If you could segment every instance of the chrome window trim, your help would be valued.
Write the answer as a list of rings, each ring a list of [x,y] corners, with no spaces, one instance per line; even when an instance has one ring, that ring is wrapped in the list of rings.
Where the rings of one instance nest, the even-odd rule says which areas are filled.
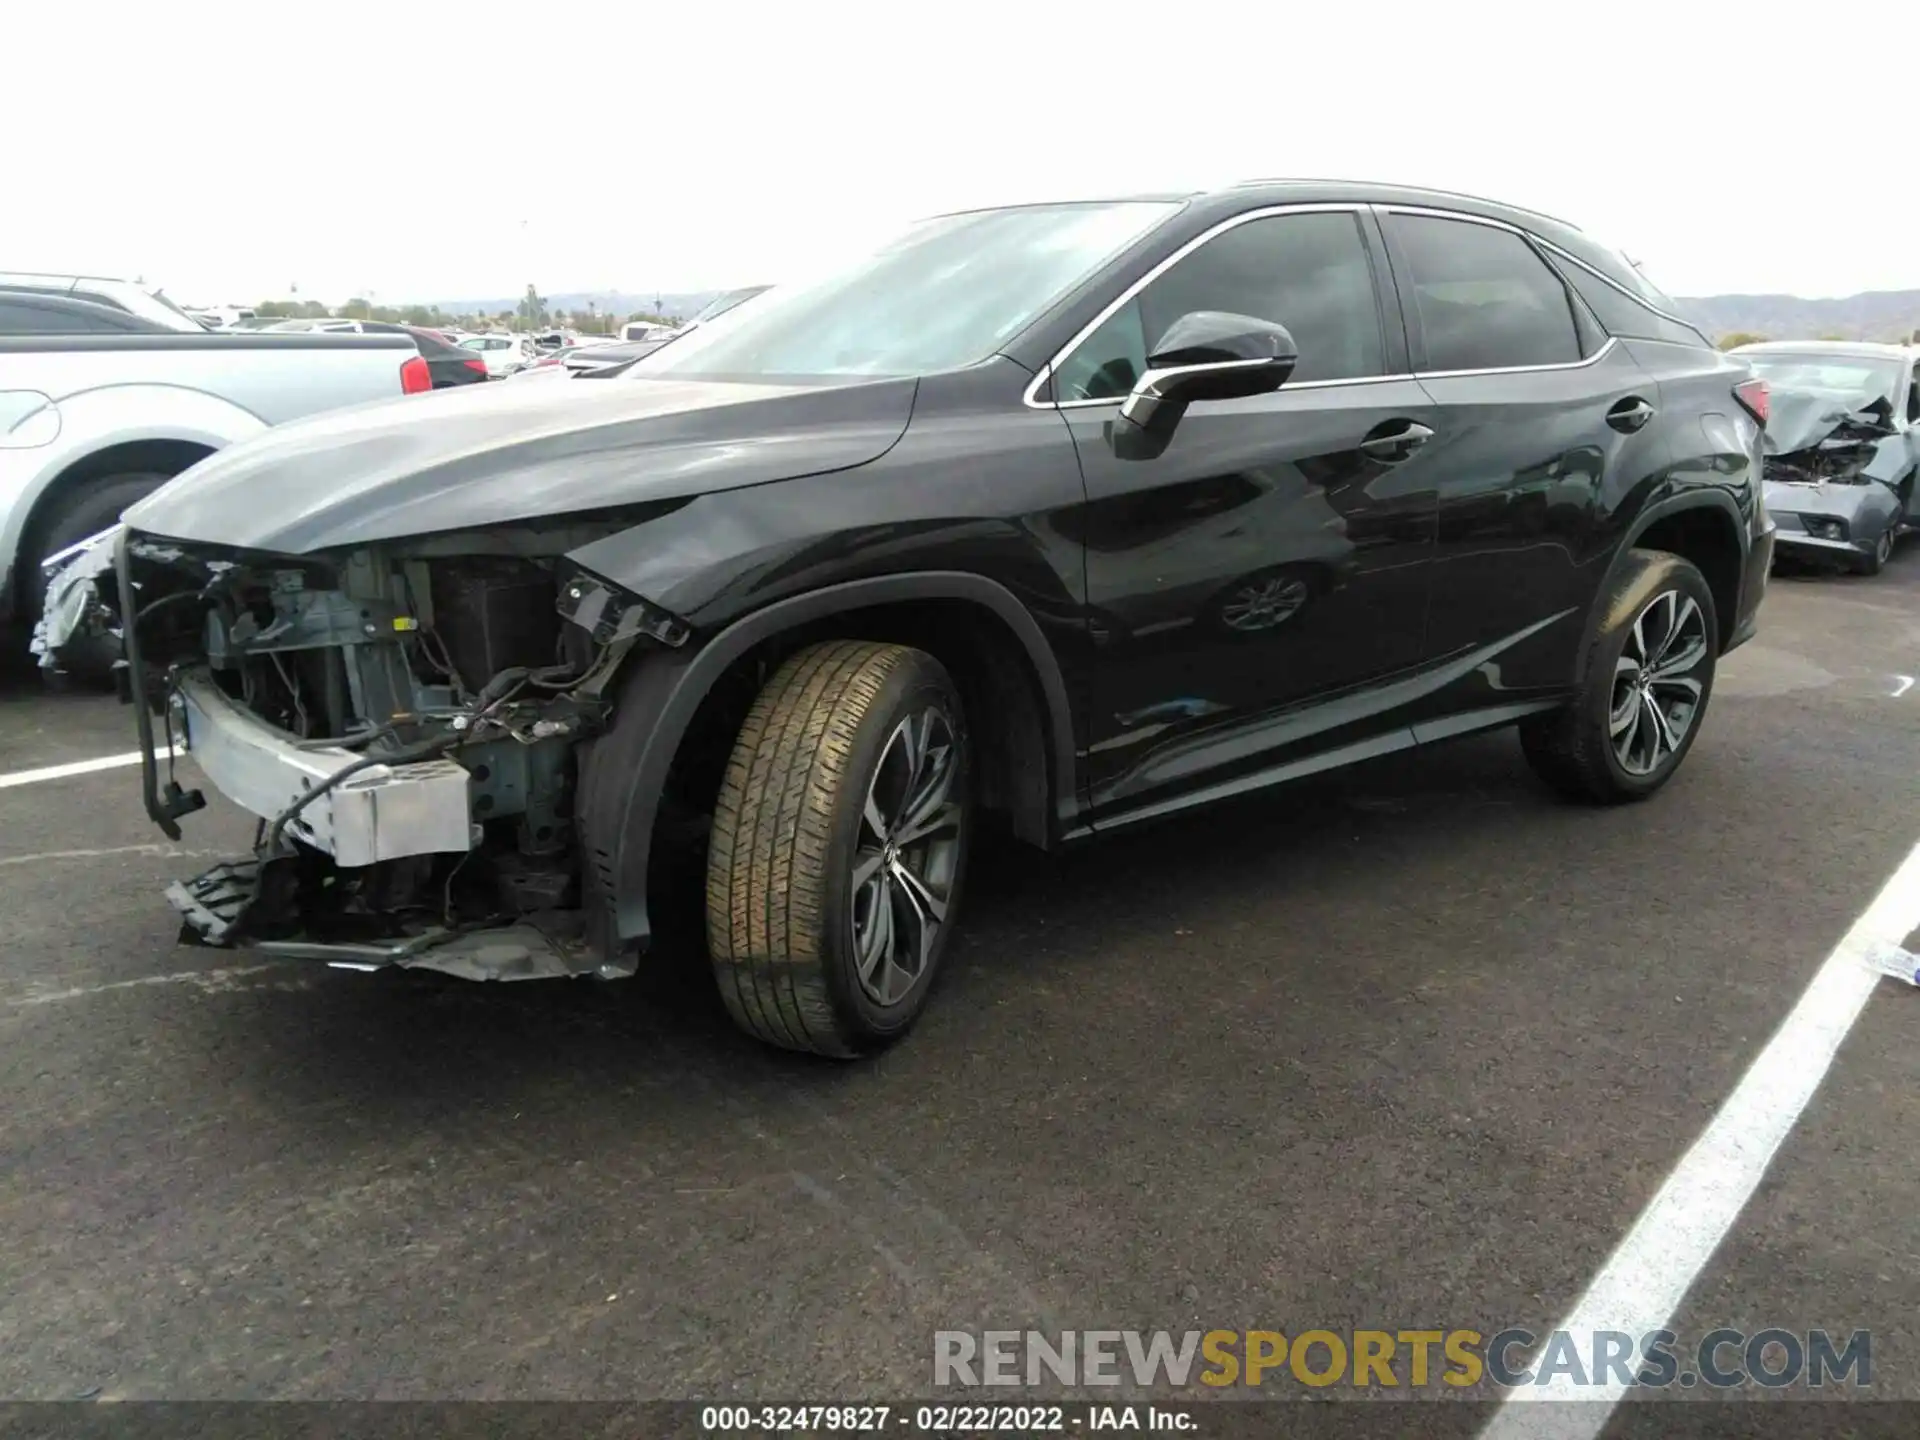
[[[1401,213],[1472,223],[1503,230],[1562,255],[1658,317],[1693,328],[1691,323],[1653,308],[1600,272],[1525,228],[1502,220],[1434,207],[1373,202],[1317,202],[1259,208],[1220,222],[1173,252],[1130,285],[1046,363],[1021,394],[1026,408],[1063,411],[1124,404],[1126,396],[1039,402],[1035,397],[1039,389],[1052,379],[1058,367],[1108,319],[1168,269],[1221,233],[1253,220],[1298,213],[1356,213],[1370,209],[1378,215]],[[1573,362],[1460,370],[1413,370],[1398,373],[1294,383],[1284,387],[1287,392],[1416,380],[1573,371],[1599,364],[1620,342],[1612,334],[1592,355]]]
[[[1574,362],[1453,370],[1422,370],[1414,372],[1415,379],[1447,379],[1494,375],[1549,373],[1578,370],[1595,365],[1612,352],[1619,342],[1617,338],[1609,335],[1605,343],[1591,355]]]
[[[1236,182],[1231,188],[1253,188],[1278,185],[1301,185],[1364,186],[1432,196],[1441,199],[1492,205],[1554,224],[1576,233],[1583,233],[1577,225],[1554,215],[1526,207],[1466,192],[1435,187],[1400,184],[1380,185],[1376,182],[1326,177],[1256,177]],[[1397,202],[1366,202],[1377,205],[1393,205]]]
[[[1551,242],[1536,236],[1535,238],[1544,248],[1587,273],[1649,313],[1659,318],[1697,332],[1699,326],[1685,318],[1660,309],[1587,262]],[[1661,337],[1634,337],[1657,339]]]
[[[1116,313],[1161,275],[1202,246],[1225,232],[1256,220],[1294,214],[1319,213],[1347,213],[1357,216],[1370,207],[1364,202],[1314,202],[1263,207],[1225,218],[1178,248],[1129,285],[1051,357],[1022,392],[1022,402],[1025,407],[1046,410],[1122,404],[1126,396],[1041,403],[1034,396],[1072,353]],[[1371,377],[1304,383],[1295,388],[1374,381],[1398,377]]]
[[[1127,395],[1055,402],[1051,404],[1034,400],[1031,395],[1053,374],[1051,361],[1029,386],[1023,400],[1029,407],[1042,410],[1074,410],[1105,406],[1121,406],[1128,399]],[[1414,372],[1400,372],[1392,374],[1292,383],[1283,386],[1285,393],[1413,380],[1419,378]],[[1149,375],[1167,373],[1163,371],[1148,371]]]

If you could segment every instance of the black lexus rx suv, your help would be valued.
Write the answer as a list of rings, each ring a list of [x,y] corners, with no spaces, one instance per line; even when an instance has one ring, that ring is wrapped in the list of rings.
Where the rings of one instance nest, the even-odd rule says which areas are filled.
[[[91,552],[103,605],[123,622],[148,809],[170,835],[203,798],[167,760],[169,742],[260,824],[253,852],[170,888],[188,940],[368,967],[417,965],[485,979],[634,974],[676,905],[702,919],[714,975],[737,1022],[774,1045],[855,1057],[901,1036],[923,1008],[960,914],[969,843],[992,811],[1019,839],[1047,848],[1376,755],[1506,725],[1550,786],[1588,803],[1642,800],[1669,781],[1701,733],[1719,658],[1753,634],[1774,538],[1757,489],[1767,393],[1744,362],[1722,355],[1623,257],[1556,219],[1472,197],[1371,184],[1273,181],[1205,193],[986,209],[935,218],[814,283],[780,287],[597,385],[475,387],[319,416],[219,452],[140,503]]]

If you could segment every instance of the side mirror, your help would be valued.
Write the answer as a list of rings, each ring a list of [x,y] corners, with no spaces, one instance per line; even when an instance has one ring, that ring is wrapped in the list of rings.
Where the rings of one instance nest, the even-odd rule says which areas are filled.
[[[1228,312],[1200,311],[1183,315],[1166,330],[1146,360],[1148,365],[1121,408],[1121,419],[1164,440],[1193,401],[1243,398],[1272,392],[1291,376],[1298,359],[1297,345],[1284,325]]]

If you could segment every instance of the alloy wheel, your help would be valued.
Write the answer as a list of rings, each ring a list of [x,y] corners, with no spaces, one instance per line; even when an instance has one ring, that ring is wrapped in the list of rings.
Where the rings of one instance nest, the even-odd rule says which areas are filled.
[[[1884,532],[1876,544],[1876,560],[1883,565],[1889,560],[1893,549],[1893,529],[1891,526]]]
[[[855,966],[863,992],[878,1006],[891,1006],[902,1000],[925,975],[947,913],[957,869],[964,812],[959,791],[961,753],[952,719],[936,704],[914,712],[901,721],[885,743],[867,791],[854,855],[851,887]]]
[[[1270,628],[1287,620],[1300,610],[1308,598],[1308,586],[1299,578],[1280,576],[1241,587],[1223,606],[1220,613],[1222,623],[1235,630],[1254,631]]]
[[[1615,669],[1608,728],[1616,759],[1628,775],[1647,777],[1671,760],[1684,743],[1700,707],[1704,686],[1696,673],[1709,654],[1704,614],[1694,600],[1676,590],[1667,590],[1650,602],[1635,620]]]

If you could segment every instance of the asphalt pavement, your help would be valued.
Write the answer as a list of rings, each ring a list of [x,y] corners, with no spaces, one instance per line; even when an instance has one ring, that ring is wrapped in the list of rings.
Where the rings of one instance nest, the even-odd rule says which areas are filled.
[[[926,1395],[938,1329],[1549,1329],[1573,1304],[1920,834],[1920,548],[1911,539],[1879,579],[1776,577],[1757,639],[1724,662],[1704,733],[1675,783],[1647,805],[1595,812],[1550,798],[1503,734],[1400,757],[1055,858],[1012,849],[979,856],[969,911],[932,1009],[906,1044],[850,1067],[773,1053],[734,1033],[698,967],[671,955],[634,982],[491,985],[354,973],[177,946],[161,885],[246,846],[248,822],[217,802],[169,846],[141,815],[132,767],[0,788],[0,1388],[13,1398],[570,1398]],[[1885,981],[1672,1328],[1872,1329],[1874,1392],[1920,1400],[1920,1239],[1909,1123],[1920,1125],[1920,993]],[[109,697],[47,694],[23,671],[0,685],[0,773],[130,752],[131,715]]]

